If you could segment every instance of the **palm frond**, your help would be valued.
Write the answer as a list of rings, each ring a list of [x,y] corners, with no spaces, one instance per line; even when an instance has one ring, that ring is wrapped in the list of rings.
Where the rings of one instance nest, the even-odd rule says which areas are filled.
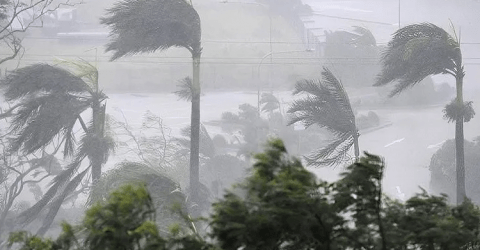
[[[161,192],[167,194],[179,188],[178,184],[166,174],[166,172],[155,169],[143,163],[126,161],[117,164],[115,168],[106,172],[92,191],[88,203],[100,201],[105,198],[106,198],[109,193],[119,187],[127,183],[138,182],[145,182],[148,188],[157,185],[162,185]],[[155,195],[161,195],[157,192],[161,190],[156,190]]]
[[[462,104],[464,105],[458,105],[456,99],[453,99],[450,103],[446,105],[443,111],[444,115],[444,118],[448,120],[448,122],[454,122],[458,120],[459,119],[463,119],[464,122],[468,122],[474,117],[475,113],[475,112],[472,105],[474,103],[471,101],[467,101]]]
[[[88,168],[78,174],[70,181],[68,183],[62,192],[51,202],[48,213],[47,214],[43,221],[42,225],[38,231],[37,234],[42,235],[46,232],[51,225],[61,206],[65,200],[65,198],[75,190],[81,182],[88,171],[89,169]]]
[[[162,51],[171,47],[183,47],[188,49],[193,53],[198,53],[201,51],[200,44],[201,34],[200,17],[193,7],[185,0],[124,0],[117,3],[111,8],[107,10],[107,16],[100,19],[101,23],[107,25],[111,28],[110,36],[112,40],[107,46],[107,51],[113,51],[112,60],[125,56],[154,51],[158,50]]]
[[[57,182],[49,188],[49,190],[43,195],[41,199],[34,204],[34,205],[17,216],[16,220],[19,225],[25,226],[34,221],[47,205],[55,197],[57,193],[64,183]]]
[[[92,131],[92,126],[89,129],[90,132],[84,134],[81,139],[79,144],[81,145],[78,148],[77,155],[83,156],[87,156],[91,159],[98,159],[102,165],[106,163],[109,157],[115,150],[116,146],[116,142],[111,136],[107,135],[101,135],[97,134]]]
[[[167,227],[176,222],[178,218],[170,212],[174,205],[179,205],[182,210],[186,210],[186,196],[181,190],[179,184],[171,177],[166,172],[159,169],[153,168],[143,163],[127,161],[117,164],[115,168],[106,172],[93,188],[88,199],[88,204],[104,201],[109,193],[126,184],[133,184],[144,183],[152,195],[153,201],[157,210],[157,221],[164,231],[167,231]]]
[[[36,151],[45,145],[49,144],[62,131],[69,131],[74,124],[80,114],[89,108],[90,102],[88,98],[83,99],[67,94],[51,94],[41,96],[31,97],[23,101],[19,107],[11,122],[10,129],[16,134],[12,140],[11,149],[13,151],[21,150],[25,153],[29,154]]]
[[[4,79],[0,81],[0,85],[4,91],[4,95],[7,101],[14,101],[28,95],[43,93],[81,93],[87,90],[88,87],[83,80],[64,69],[46,64],[36,64],[15,70],[8,74]]]
[[[410,25],[400,29],[394,34],[392,40],[388,43],[387,48],[382,55],[382,71],[378,76],[374,86],[382,86],[394,81],[397,81],[396,87],[390,95],[393,96],[423,80],[426,76],[438,74],[455,74],[456,69],[462,65],[457,65],[461,60],[461,53],[458,42],[443,29],[431,23],[423,23]]]
[[[200,127],[200,154],[207,157],[212,158],[215,154],[215,147],[212,139],[208,132],[208,131],[204,125],[202,124]],[[190,127],[189,125],[181,130],[181,135],[186,138],[177,138],[176,141],[185,148],[190,148],[190,136],[191,132]]]
[[[304,157],[308,165],[319,167],[322,166],[334,166],[340,163],[350,159],[348,153],[353,145],[354,141],[353,136],[345,135],[345,136],[337,138],[332,142],[319,150],[315,151]]]
[[[333,74],[329,69],[324,67],[321,80],[303,80],[296,83],[294,94],[306,93],[307,95],[301,99],[294,100],[288,112],[292,114],[289,124],[290,125],[301,121],[306,128],[315,125],[324,128],[331,132],[335,137],[334,141],[327,146],[305,157],[309,165],[319,166],[324,165],[331,166],[339,163],[347,158],[348,153],[354,142],[354,138],[358,130],[355,123],[355,117],[347,94],[342,84]]]
[[[303,80],[296,83],[294,94],[307,93],[306,97],[294,101],[288,111],[288,113],[292,113],[292,117],[288,124],[290,125],[297,122],[301,122],[307,127],[311,126],[315,124],[319,126],[327,129],[338,136],[356,131],[355,118],[347,94],[340,81],[339,82],[329,69],[325,68],[322,74],[322,81],[318,80]]]
[[[98,78],[99,75],[97,67],[96,67],[85,60],[82,59],[74,61],[70,60],[66,60],[60,59],[58,65],[63,65],[67,67],[68,69],[72,70],[75,75],[80,78],[84,80],[85,82],[89,87],[89,92],[93,93],[97,90],[99,85]]]
[[[358,34],[358,36],[357,37],[353,39],[353,42],[358,45],[375,46],[376,46],[376,40],[371,31],[366,28],[358,26],[353,26],[354,30],[354,32]]]
[[[192,99],[193,88],[192,79],[189,77],[187,77],[179,81],[179,84],[176,86],[180,89],[174,92],[180,99],[180,100],[191,101]]]
[[[272,112],[273,111],[280,108],[280,103],[279,101],[273,94],[269,93],[263,93],[260,100],[260,104],[264,106],[262,106],[262,111]]]

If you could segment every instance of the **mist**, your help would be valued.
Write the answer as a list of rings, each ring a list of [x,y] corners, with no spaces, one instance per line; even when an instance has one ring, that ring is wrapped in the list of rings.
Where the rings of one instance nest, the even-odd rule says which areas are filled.
[[[300,0],[296,1],[252,0],[191,0],[201,20],[200,99],[200,146],[207,145],[212,151],[200,149],[199,180],[211,194],[212,201],[219,198],[224,190],[247,175],[253,154],[261,152],[268,138],[279,137],[284,141],[290,154],[301,159],[307,165],[305,157],[325,147],[336,138],[334,132],[317,124],[309,126],[301,122],[290,124],[294,116],[290,110],[294,102],[307,95],[293,95],[296,84],[305,80],[322,79],[323,66],[328,68],[344,87],[359,135],[358,140],[360,154],[366,152],[383,157],[385,161],[384,194],[405,200],[423,189],[433,193],[448,192],[455,195],[455,175],[447,188],[439,178],[432,187],[432,156],[450,140],[455,140],[455,122],[448,122],[444,117],[444,108],[456,95],[456,79],[448,74],[431,74],[392,98],[388,97],[397,81],[378,87],[374,86],[382,69],[381,59],[395,32],[400,28],[419,23],[433,23],[460,41],[465,75],[463,82],[463,99],[472,102],[473,110],[480,110],[480,87],[477,83],[480,76],[480,36],[478,32],[480,0]],[[23,49],[15,57],[0,64],[2,79],[18,69],[37,64],[61,65],[63,61],[83,61],[97,69],[98,87],[106,97],[101,100],[105,107],[104,115],[116,144],[116,149],[101,166],[101,174],[111,173],[126,161],[142,162],[172,179],[185,193],[190,187],[189,161],[192,100],[178,94],[186,77],[192,77],[192,52],[180,46],[130,53],[112,61],[113,51],[106,51],[107,45],[115,38],[111,28],[100,21],[118,0],[85,0],[81,3],[65,5],[45,15],[18,35]],[[89,198],[90,178],[87,174],[84,181],[86,187],[64,203],[54,223],[83,211]],[[21,213],[39,201],[49,187],[52,176],[38,182],[39,194],[26,187],[15,200],[11,214]],[[335,181],[347,165],[355,161],[353,145],[340,163],[323,166],[308,165],[308,169],[324,180]],[[465,140],[473,143],[480,134],[480,118],[474,117],[463,125]],[[62,140],[56,139],[42,149],[57,157],[62,169],[72,162],[69,158],[62,158],[62,150],[54,150]],[[478,152],[465,152],[467,173],[467,196],[477,196],[468,175],[477,164],[468,157],[478,156]],[[0,114],[4,114],[18,102],[9,101],[2,93]],[[9,132],[10,121],[1,115],[1,133]],[[454,147],[447,164],[453,172],[455,166]],[[43,225],[40,219],[25,228],[35,231]],[[1,57],[10,55],[12,47],[0,46]],[[79,116],[88,122],[93,112],[86,109]],[[238,169],[229,169],[225,164],[238,165],[228,157],[239,158]],[[75,123],[72,131],[82,133],[82,123]],[[17,176],[9,175],[2,184],[12,183]],[[55,224],[46,235],[55,235],[59,229]],[[36,149],[34,158],[45,156]],[[18,135],[16,130],[2,138]],[[91,163],[82,162],[79,166],[86,167]],[[79,133],[76,143],[83,137]],[[216,155],[225,158],[217,161]]]

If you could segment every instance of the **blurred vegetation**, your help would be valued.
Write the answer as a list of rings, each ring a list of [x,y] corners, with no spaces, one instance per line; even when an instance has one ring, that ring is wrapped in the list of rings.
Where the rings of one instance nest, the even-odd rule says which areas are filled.
[[[43,239],[25,232],[11,233],[9,241],[10,246],[33,250],[70,249],[220,249],[228,250],[247,249],[385,249],[437,249],[441,250],[462,249],[478,249],[480,241],[480,209],[468,200],[458,206],[448,205],[446,196],[432,196],[423,191],[404,202],[391,199],[383,195],[382,182],[385,166],[382,158],[367,153],[357,162],[346,167],[339,180],[332,183],[318,180],[314,174],[305,169],[299,160],[289,156],[282,141],[275,139],[269,141],[264,152],[255,155],[255,163],[248,178],[233,187],[219,200],[213,204],[213,212],[207,220],[211,229],[205,234],[198,234],[192,219],[177,211],[190,226],[190,230],[183,230],[176,224],[172,224],[169,235],[161,236],[155,223],[155,211],[151,196],[144,185],[126,185],[110,194],[107,200],[90,207],[81,224],[74,226],[64,222],[62,234],[56,239]]]
[[[430,190],[435,193],[439,194],[442,193],[447,194],[449,198],[449,202],[455,202],[456,196],[455,190],[456,184],[455,159],[455,141],[451,139],[444,142],[440,148],[435,153],[432,157],[430,162],[429,169],[431,174],[430,185]],[[464,146],[465,152],[465,178],[467,195],[475,204],[480,205],[480,187],[477,182],[480,178],[480,153],[480,136],[471,141],[465,140]]]

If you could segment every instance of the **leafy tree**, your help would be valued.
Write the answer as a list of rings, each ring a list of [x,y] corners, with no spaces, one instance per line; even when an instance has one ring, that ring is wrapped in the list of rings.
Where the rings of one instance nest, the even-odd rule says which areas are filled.
[[[285,147],[280,140],[269,141],[266,151],[255,156],[256,162],[253,166],[251,176],[230,191],[214,205],[214,211],[211,218],[211,237],[218,242],[220,248],[225,250],[236,249],[396,249],[465,249],[478,243],[480,224],[480,209],[467,200],[459,206],[448,206],[445,197],[428,195],[424,192],[416,195],[403,203],[389,199],[382,193],[382,179],[385,166],[382,158],[367,153],[357,161],[346,168],[339,180],[333,183],[318,181],[313,174],[307,171],[298,159],[288,157]]]
[[[24,250],[38,250],[103,249],[119,250],[144,249],[159,250],[176,249],[180,250],[195,249],[203,250],[214,249],[199,236],[194,234],[183,234],[175,225],[166,239],[160,235],[155,222],[155,209],[153,201],[145,185],[125,185],[110,194],[104,202],[99,202],[88,209],[82,223],[76,227],[64,222],[62,226],[62,232],[57,239],[43,239],[37,236],[33,236],[24,231],[11,234],[9,241],[10,247],[18,244]]]
[[[456,126],[455,131],[456,148],[457,204],[461,204],[466,196],[465,185],[464,133],[463,128],[463,123],[472,119],[475,113],[472,107],[472,102],[463,102],[463,79],[465,74],[462,59],[462,55],[460,47],[460,41],[455,33],[453,37],[443,29],[431,23],[423,23],[406,26],[400,29],[393,35],[392,39],[388,44],[387,48],[382,57],[382,70],[374,86],[382,86],[396,81],[395,87],[391,94],[393,96],[418,83],[428,76],[439,74],[448,74],[454,77],[456,81],[456,88],[457,94],[455,99],[444,108],[445,118],[450,122],[455,122]]]
[[[181,232],[179,225],[172,225],[169,236],[161,237],[154,222],[155,211],[152,200],[145,186],[125,186],[116,191],[103,203],[98,203],[88,210],[82,224],[76,227],[64,224],[62,234],[56,240],[44,239],[21,232],[11,234],[10,242],[26,249],[193,249],[207,250],[220,249],[227,250],[250,249],[293,249],[297,250],[318,249],[336,250],[345,249],[390,249],[394,250],[417,249],[477,249],[480,242],[480,209],[467,200],[459,206],[448,206],[445,196],[432,196],[424,192],[416,195],[403,203],[388,198],[382,192],[382,179],[385,166],[382,158],[367,153],[354,163],[348,166],[337,181],[332,183],[317,180],[316,176],[303,167],[299,159],[289,157],[282,141],[276,139],[269,141],[265,152],[256,155],[251,175],[226,193],[213,207],[214,211],[209,220],[211,228],[208,240],[196,234]]]
[[[108,10],[107,17],[102,18],[101,22],[111,27],[112,40],[107,46],[107,51],[114,51],[112,61],[124,56],[140,53],[150,53],[158,50],[162,51],[172,47],[180,47],[189,50],[192,56],[193,62],[192,93],[191,134],[192,138],[191,142],[190,169],[190,188],[193,198],[197,196],[196,191],[199,185],[199,158],[200,136],[200,63],[201,54],[202,50],[201,45],[201,31],[200,18],[198,14],[191,4],[186,0],[124,0],[119,2],[112,8]]]
[[[159,232],[162,236],[168,234],[168,230],[170,225],[182,219],[171,212],[173,208],[177,207],[183,211],[183,213],[188,214],[187,197],[182,191],[179,185],[160,170],[151,167],[141,162],[126,162],[118,163],[115,168],[106,172],[99,181],[92,191],[88,203],[93,204],[98,201],[103,202],[107,200],[110,193],[130,183],[145,183],[147,189],[152,195],[152,202],[156,212],[155,221],[158,226]]]
[[[359,87],[370,86],[375,79],[375,77],[380,68],[377,62],[380,57],[380,49],[377,45],[376,40],[371,31],[363,27],[353,26],[353,31],[325,31],[325,57],[327,61],[327,65],[331,64],[331,67],[335,69],[335,73],[341,76],[342,82],[346,84],[347,87]]]
[[[10,73],[1,83],[7,101],[16,103],[11,109],[2,115],[11,117],[10,131],[11,139],[9,150],[10,154],[18,151],[26,155],[34,153],[56,142],[63,145],[63,157],[71,157],[72,161],[62,172],[55,176],[48,191],[44,195],[36,204],[20,215],[18,224],[27,224],[33,221],[44,208],[49,207],[48,212],[38,233],[43,235],[51,224],[61,205],[65,200],[79,185],[90,170],[94,184],[98,181],[101,175],[101,167],[106,161],[115,144],[108,130],[108,124],[106,118],[106,104],[102,103],[107,97],[99,88],[97,69],[88,62],[63,62],[66,66],[70,66],[75,74],[61,67],[44,64],[38,64],[18,69]],[[77,148],[74,130],[75,124],[80,124],[83,130],[83,135]],[[90,108],[92,113],[90,123],[85,123],[81,115]],[[86,169],[79,171],[81,164],[85,158],[89,158],[89,165]]]
[[[450,202],[455,202],[456,197],[455,160],[455,140],[451,139],[444,142],[442,146],[434,153],[431,159],[429,167],[430,173],[430,190],[435,193],[442,193],[447,194]],[[480,166],[480,156],[478,153],[480,149],[479,137],[471,141],[465,140],[465,166],[466,178],[465,180],[467,193],[470,193],[469,197],[476,205],[480,204],[480,188],[477,184],[477,181],[480,177],[480,171],[478,171]]]
[[[317,166],[338,164],[348,158],[348,151],[354,146],[355,159],[358,160],[359,154],[358,138],[359,136],[358,129],[355,123],[355,116],[347,94],[342,84],[333,74],[328,68],[324,67],[321,80],[303,80],[296,83],[294,95],[306,93],[306,97],[294,101],[291,106],[288,112],[294,114],[288,125],[298,122],[302,122],[307,128],[313,125],[317,125],[330,131],[335,137],[334,141],[325,147],[313,153],[306,157],[308,164]]]
[[[241,138],[236,138],[240,145],[240,147],[237,153],[238,156],[245,156],[247,160],[249,159],[251,154],[260,150],[261,143],[265,142],[268,134],[268,124],[260,115],[257,108],[249,104],[240,104],[238,114],[231,112],[226,112],[222,113],[221,118],[222,123],[221,125],[223,130],[229,132],[239,131],[239,133]]]

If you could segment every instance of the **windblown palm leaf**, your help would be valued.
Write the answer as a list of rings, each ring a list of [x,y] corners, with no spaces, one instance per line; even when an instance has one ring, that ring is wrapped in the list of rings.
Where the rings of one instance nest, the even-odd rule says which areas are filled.
[[[16,101],[19,105],[15,105],[10,129],[14,134],[11,145],[11,150],[21,150],[25,153],[29,154],[47,146],[57,137],[63,137],[64,155],[72,156],[72,162],[53,179],[47,192],[36,204],[22,213],[18,218],[18,223],[24,225],[30,223],[44,210],[48,208],[48,213],[38,233],[43,234],[50,226],[61,205],[73,191],[75,191],[88,172],[92,171],[92,180],[99,179],[101,168],[114,148],[115,144],[108,130],[105,111],[105,104],[101,103],[107,98],[98,88],[98,70],[86,61],[76,62],[61,61],[61,64],[74,68],[75,73],[59,67],[39,64],[19,69],[6,77],[2,82],[2,86],[10,101]],[[83,133],[77,148],[73,129],[78,120],[82,127]],[[88,109],[92,109],[92,119],[87,125],[80,115]],[[79,170],[85,157],[89,159],[89,165],[85,170]]]
[[[111,192],[124,185],[129,184],[145,183],[152,196],[153,201],[157,210],[157,221],[164,233],[168,233],[168,227],[173,223],[177,222],[179,218],[175,216],[172,212],[173,207],[179,205],[183,212],[187,211],[186,197],[180,188],[179,184],[174,181],[166,172],[155,169],[143,163],[135,162],[122,162],[114,169],[107,171],[102,177],[98,183],[93,189],[89,198],[89,203],[100,201],[104,201]]]
[[[444,74],[450,74],[455,78],[456,82],[457,95],[454,101],[446,106],[444,110],[445,118],[456,123],[455,133],[456,147],[457,197],[457,204],[462,204],[466,195],[465,186],[464,132],[463,129],[463,123],[468,121],[473,117],[474,112],[470,102],[463,102],[463,81],[465,74],[462,62],[462,56],[460,48],[460,41],[455,33],[455,38],[439,27],[430,23],[421,23],[407,26],[397,31],[394,35],[382,57],[383,68],[377,79],[376,86],[381,86],[397,80],[397,83],[390,95],[395,95],[419,82],[429,75]]]
[[[264,106],[262,106],[262,111],[267,112],[272,112],[277,109],[280,109],[280,103],[278,99],[272,94],[268,93],[262,93],[261,99],[260,100],[260,104]]]
[[[191,4],[185,0],[122,0],[107,11],[107,16],[101,19],[102,23],[108,25],[111,29],[111,41],[107,46],[107,51],[113,51],[114,53],[111,59],[114,60],[127,55],[133,55],[139,53],[161,51],[173,47],[182,47],[188,49],[191,53],[193,62],[192,91],[191,135],[190,164],[190,186],[195,187],[199,187],[199,176],[200,112],[200,62],[202,50],[201,43],[201,29],[200,18],[198,14]],[[192,195],[196,197],[196,191],[199,188],[191,188]]]
[[[192,100],[193,86],[192,79],[189,77],[185,77],[187,78],[182,79],[177,86],[179,87],[179,90],[175,91],[174,93],[182,100],[190,101]]]
[[[18,102],[14,107],[10,129],[16,134],[11,145],[11,150],[16,151],[20,150],[27,154],[33,153],[43,146],[49,144],[57,135],[62,134],[68,139],[64,149],[65,156],[73,154],[73,150],[74,138],[72,132],[73,127],[80,114],[84,112],[90,105],[92,101],[92,97],[88,94],[89,88],[82,79],[61,68],[43,64],[37,64],[16,70],[3,79],[0,83],[7,101]]]
[[[397,81],[395,88],[390,95],[393,96],[423,80],[426,76],[438,74],[449,74],[456,75],[461,67],[461,53],[458,41],[447,33],[445,30],[431,23],[421,23],[407,26],[398,30],[393,36],[382,56],[382,62],[383,68],[377,79],[375,86],[382,86],[394,81]]]
[[[185,0],[124,0],[115,4],[113,8],[107,10],[107,17],[101,18],[101,23],[110,26],[112,40],[107,46],[107,51],[113,51],[114,53],[112,60],[128,55],[133,55],[139,53],[152,52],[164,50],[173,47],[183,47],[189,50],[193,53],[200,52],[200,42],[201,34],[200,19],[198,14],[192,6]]]
[[[212,158],[215,154],[215,147],[212,139],[204,125],[201,125],[200,134],[200,154],[201,154],[205,157]],[[177,138],[177,142],[186,150],[189,151],[190,141],[190,130],[191,132],[190,126],[186,127],[181,130],[181,135],[185,138]],[[179,152],[182,153],[183,151]]]
[[[354,32],[357,33],[357,36],[352,39],[352,43],[356,45],[372,46],[376,46],[376,40],[371,31],[363,27],[358,26],[354,26]]]
[[[307,160],[310,165],[335,165],[346,159],[349,151],[358,136],[358,131],[355,122],[355,117],[349,101],[348,96],[340,81],[336,78],[328,68],[324,67],[322,74],[322,80],[303,80],[296,83],[294,95],[304,93],[308,95],[301,99],[295,100],[292,104],[288,112],[293,114],[291,119],[289,125],[299,122],[303,123],[305,127],[316,125],[326,129],[332,133],[335,137],[334,141],[327,146],[317,151],[306,157]]]

